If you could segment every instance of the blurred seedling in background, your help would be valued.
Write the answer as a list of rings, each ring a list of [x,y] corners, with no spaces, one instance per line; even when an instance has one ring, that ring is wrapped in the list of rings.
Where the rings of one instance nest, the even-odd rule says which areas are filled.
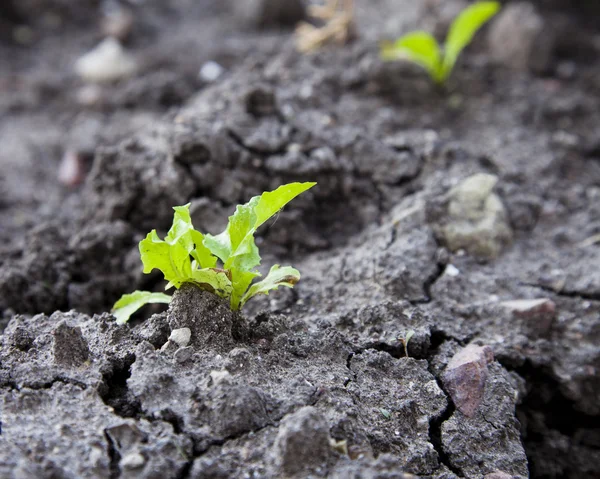
[[[149,273],[155,268],[161,271],[168,283],[164,289],[179,288],[184,284],[189,283],[229,300],[231,310],[239,310],[249,299],[259,294],[266,294],[280,286],[292,288],[300,278],[300,272],[290,266],[273,265],[264,280],[253,283],[254,279],[262,275],[256,270],[261,260],[254,238],[256,230],[285,206],[290,201],[317,183],[291,183],[254,197],[246,204],[237,206],[234,214],[230,216],[227,228],[220,235],[203,234],[193,228],[188,205],[175,207],[173,223],[164,240],[160,239],[154,229],[138,244],[144,273]],[[169,303],[172,297],[160,292],[136,291],[124,295],[113,305],[113,314],[119,323],[125,323],[140,307],[150,303]]]
[[[450,75],[462,50],[471,42],[476,32],[500,10],[500,2],[492,1],[482,1],[465,8],[456,18],[451,25],[443,49],[430,33],[423,31],[417,31],[411,32],[399,38],[393,42],[383,42],[380,51],[382,59],[386,61],[407,60],[415,63],[425,68],[434,82],[438,84],[444,84]]]
[[[299,52],[304,53],[312,52],[329,43],[345,44],[349,40],[352,35],[354,11],[353,0],[329,0],[323,5],[312,5],[308,7],[308,14],[313,20],[323,22],[323,25],[317,26],[307,22],[301,22],[296,28],[296,45]]]

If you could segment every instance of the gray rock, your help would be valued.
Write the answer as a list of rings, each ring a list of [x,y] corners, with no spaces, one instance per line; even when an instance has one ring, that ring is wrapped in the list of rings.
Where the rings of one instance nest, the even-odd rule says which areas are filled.
[[[131,76],[135,74],[137,70],[137,64],[133,57],[128,53],[125,50],[118,41],[111,37],[108,37],[92,50],[78,59],[75,64],[75,71],[85,81],[97,83],[110,82],[120,80]]]
[[[492,23],[488,37],[491,58],[495,61],[516,70],[540,72],[546,71],[550,64],[554,46],[554,35],[547,27],[544,19],[536,10],[535,6],[529,2],[519,2],[506,5]]]
[[[450,190],[445,198],[441,199],[441,205],[436,212],[435,201],[431,201],[428,206],[430,219],[434,224],[434,230],[451,251],[463,249],[476,256],[487,258],[494,258],[498,256],[505,245],[512,241],[512,231],[508,222],[508,216],[501,200],[493,191],[498,180],[497,176],[486,174],[476,174],[464,180],[458,185]]]
[[[173,356],[174,360],[178,363],[184,363],[190,359],[192,359],[191,358],[193,354],[193,348],[189,347],[184,347],[177,350],[176,350]]]
[[[171,341],[177,344],[182,347],[184,347],[188,345],[190,341],[191,335],[191,330],[188,328],[178,328],[180,329],[175,329],[171,331],[171,333],[169,337],[169,341]]]

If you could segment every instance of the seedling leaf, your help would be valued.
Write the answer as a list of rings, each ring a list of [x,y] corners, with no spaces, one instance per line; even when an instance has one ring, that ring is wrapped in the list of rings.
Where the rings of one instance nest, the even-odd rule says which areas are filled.
[[[500,3],[496,1],[481,1],[467,7],[459,14],[450,27],[444,47],[443,52],[438,43],[432,35],[423,31],[411,32],[401,37],[394,42],[384,42],[381,46],[381,56],[384,61],[391,61],[401,59],[407,59],[421,66],[427,70],[432,80],[438,83],[444,83],[450,75],[459,56],[463,49],[471,42],[474,35],[485,23],[499,11]]]
[[[299,271],[292,267],[288,266],[281,267],[275,263],[270,270],[268,275],[263,280],[256,283],[251,286],[242,298],[240,306],[243,306],[249,299],[258,294],[268,294],[271,290],[276,289],[280,286],[283,286],[291,288],[299,281],[300,277]]]
[[[306,182],[304,183],[292,183],[280,186],[274,191],[264,193],[259,197],[259,201],[255,211],[257,216],[257,222],[254,228],[257,228],[274,215],[289,202],[302,193],[316,185],[316,182]]]
[[[393,43],[387,45],[383,44],[381,53],[384,60],[393,60],[402,59],[409,60],[421,66],[427,70],[431,77],[437,80],[440,74],[441,56],[440,48],[435,38],[429,33],[422,31],[415,31],[407,34],[401,37]]]
[[[147,304],[154,303],[161,303],[168,304],[171,300],[171,296],[161,293],[142,291],[136,291],[132,293],[123,295],[113,306],[112,313],[115,316],[117,323],[122,324],[126,323],[133,314],[142,307]]]
[[[193,270],[192,277],[193,281],[192,282],[204,289],[214,293],[221,297],[226,298],[230,297],[232,293],[232,282],[228,277],[225,271],[214,268],[207,268],[203,269],[197,269]]]
[[[462,51],[472,40],[475,33],[492,17],[500,10],[500,4],[496,1],[481,1],[469,6],[462,11],[453,22],[448,33],[445,44],[443,66],[443,78],[447,77],[452,70],[457,59]]]
[[[141,259],[144,267],[143,272],[147,274],[156,268],[162,272],[166,280],[178,288],[187,279],[192,276],[190,253],[186,247],[184,241],[178,241],[172,244],[167,243],[159,238],[155,230],[152,230],[145,239],[140,242],[139,247]]]

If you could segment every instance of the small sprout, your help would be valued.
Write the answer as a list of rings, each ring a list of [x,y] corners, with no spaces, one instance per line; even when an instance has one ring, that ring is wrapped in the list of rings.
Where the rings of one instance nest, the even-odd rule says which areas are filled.
[[[461,52],[472,40],[475,33],[500,10],[500,3],[496,1],[481,1],[467,7],[459,14],[450,27],[443,49],[429,32],[421,31],[411,32],[401,37],[394,42],[383,42],[380,53],[383,60],[388,61],[403,59],[411,61],[425,68],[434,82],[442,85],[448,79]]]
[[[385,419],[389,420],[391,417],[391,412],[383,408],[380,408],[380,412],[384,417]]]
[[[415,332],[414,330],[409,330],[406,334],[404,338],[400,337],[398,339],[399,342],[401,342],[404,348],[405,356],[408,357],[408,344]]]
[[[163,241],[153,229],[139,245],[144,274],[159,269],[168,283],[165,289],[179,288],[186,283],[191,283],[229,300],[231,309],[238,310],[251,298],[259,294],[267,294],[280,286],[291,288],[300,280],[300,273],[290,266],[273,265],[264,280],[253,283],[253,279],[262,276],[256,269],[261,259],[253,237],[256,230],[285,206],[290,201],[316,184],[307,182],[283,185],[273,191],[254,197],[246,204],[237,206],[235,213],[229,217],[227,229],[218,235],[204,235],[193,228],[188,205],[174,207],[173,224]],[[137,291],[123,296],[113,307],[113,313],[119,323],[125,323],[135,311],[149,303],[170,303],[171,296],[160,293]]]

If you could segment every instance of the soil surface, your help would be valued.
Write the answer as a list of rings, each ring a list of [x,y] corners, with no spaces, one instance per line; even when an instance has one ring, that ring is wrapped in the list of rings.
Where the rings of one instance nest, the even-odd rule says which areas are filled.
[[[465,1],[356,0],[351,42],[300,55],[296,50],[293,28],[306,14],[304,2],[180,0],[111,1],[17,0],[0,5],[0,399],[0,476],[10,478],[227,478],[231,477],[434,478],[592,478],[600,476],[600,135],[600,34],[594,1],[505,2],[501,13],[474,38],[445,87],[435,87],[420,68],[402,62],[381,63],[377,43],[419,27],[442,35]],[[285,208],[257,237],[266,270],[273,263],[293,264],[303,275],[296,287],[252,300],[239,315],[215,296],[191,286],[178,290],[168,310],[156,304],[141,311],[126,325],[117,325],[108,311],[121,294],[138,289],[161,290],[164,284],[159,274],[142,275],[137,244],[153,227],[163,234],[170,226],[173,206],[191,202],[194,225],[201,231],[220,232],[237,203],[291,181],[317,181],[318,185]],[[109,35],[117,36],[136,67],[126,78],[96,85],[81,78],[73,65]],[[516,50],[498,44],[500,38],[513,38]]]

